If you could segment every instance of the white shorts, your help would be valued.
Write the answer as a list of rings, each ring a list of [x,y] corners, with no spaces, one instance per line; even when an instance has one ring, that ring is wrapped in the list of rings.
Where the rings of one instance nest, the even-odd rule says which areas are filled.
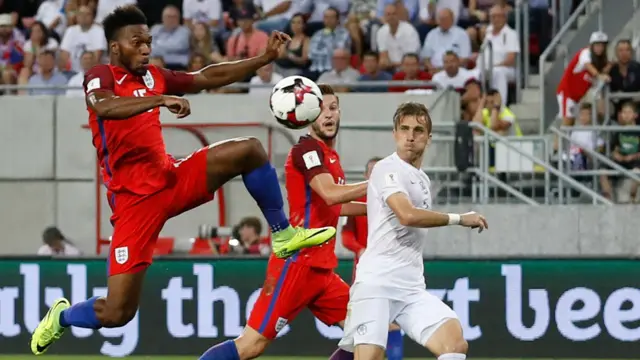
[[[355,284],[351,290],[351,297],[344,329],[344,335],[339,344],[340,348],[353,352],[356,346],[362,344],[371,344],[386,348],[389,325],[394,322],[412,339],[420,345],[424,345],[440,326],[450,319],[458,319],[454,311],[437,297],[424,290],[409,291],[400,298],[404,299],[399,301],[397,296],[387,298],[376,295],[372,296],[366,294],[379,293],[379,291],[369,291],[367,284]],[[397,292],[404,292],[402,289]]]
[[[572,99],[568,98],[562,93],[557,94],[557,98],[559,109],[559,115],[558,113],[559,118],[576,118],[578,110],[577,107],[577,103]]]

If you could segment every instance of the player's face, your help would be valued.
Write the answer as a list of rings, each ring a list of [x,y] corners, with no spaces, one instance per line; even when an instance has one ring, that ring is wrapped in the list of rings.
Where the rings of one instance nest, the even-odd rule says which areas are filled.
[[[339,129],[340,117],[340,111],[338,99],[335,95],[323,95],[323,104],[322,111],[317,120],[311,126],[313,132],[320,138],[324,140],[331,140],[336,137]]]
[[[121,64],[131,72],[138,75],[144,75],[146,72],[146,67],[149,63],[149,58],[151,51],[151,42],[152,38],[147,25],[129,25],[121,30],[117,41],[111,43],[111,51],[119,60]]]
[[[394,132],[394,136],[398,153],[408,155],[408,157],[418,157],[422,155],[429,144],[431,140],[431,134],[428,130],[427,125],[427,120],[424,116],[420,117],[413,115],[408,115],[401,118]]]

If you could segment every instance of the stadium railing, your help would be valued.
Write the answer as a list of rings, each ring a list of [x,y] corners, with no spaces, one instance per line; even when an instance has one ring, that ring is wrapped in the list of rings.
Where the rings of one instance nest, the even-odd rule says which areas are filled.
[[[518,102],[521,101],[522,88],[528,86],[529,82],[530,65],[529,56],[529,48],[528,44],[530,36],[529,9],[530,5],[528,0],[517,0],[515,6],[515,31],[520,35],[520,39],[524,39],[524,43],[521,43],[521,52],[518,52],[516,64],[516,98]]]
[[[492,130],[480,124],[470,122],[470,126],[483,132],[480,156],[480,169],[487,173],[491,173],[491,152],[493,147],[496,154],[502,149],[505,153],[505,162],[511,166],[506,166],[506,171],[513,167],[528,168],[533,173],[541,173],[544,179],[544,200],[547,205],[556,199],[561,203],[567,202],[562,193],[558,193],[555,185],[557,180],[558,186],[568,187],[589,199],[592,204],[599,204],[614,205],[611,201],[567,174],[562,172],[544,159],[548,159],[550,145],[548,137],[544,136],[521,138],[503,136]],[[544,144],[544,154],[540,156],[535,156],[531,141],[537,141]],[[500,161],[496,155],[496,164]],[[500,168],[494,172],[502,172]],[[488,188],[487,183],[482,188]],[[554,179],[550,178],[553,174]]]
[[[480,77],[485,80],[481,82],[482,89],[482,93],[486,94],[488,90],[492,88],[491,84],[492,80],[493,66],[493,51],[491,42],[487,41],[482,44],[479,50],[478,57],[478,68],[480,72]],[[488,66],[485,64],[487,56],[489,58],[488,62]]]
[[[562,127],[559,129],[551,126],[550,130],[558,136],[559,142],[559,149],[562,149],[564,154],[569,154],[568,148],[572,146],[578,147],[592,159],[592,165],[589,169],[581,170],[573,170],[570,165],[571,160],[570,156],[561,156],[558,165],[558,169],[569,176],[584,181],[589,181],[592,187],[598,190],[600,186],[599,177],[604,175],[620,177],[625,180],[640,182],[640,172],[636,172],[624,168],[610,158],[610,147],[605,145],[607,156],[601,153],[587,147],[582,147],[581,144],[572,139],[568,134],[572,130],[577,130],[571,127]],[[640,132],[640,126],[620,126],[608,125],[606,126],[580,126],[579,131],[592,131],[597,134],[601,133],[610,134],[614,132]],[[559,192],[564,193],[561,182]]]

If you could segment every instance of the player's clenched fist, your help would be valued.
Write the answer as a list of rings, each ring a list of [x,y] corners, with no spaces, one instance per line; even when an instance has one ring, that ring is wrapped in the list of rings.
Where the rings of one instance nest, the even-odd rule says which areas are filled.
[[[164,101],[163,106],[167,108],[171,113],[177,114],[177,118],[183,118],[190,115],[190,104],[188,100],[184,98],[173,96],[163,96]]]
[[[290,36],[284,33],[277,31],[273,31],[270,36],[268,42],[267,46],[265,50],[265,55],[272,61],[278,58],[282,47],[286,43],[291,40]]]
[[[466,227],[474,229],[479,229],[479,233],[483,231],[484,229],[488,229],[488,225],[487,221],[484,216],[472,211],[473,212],[468,212],[464,214],[460,215],[460,225]]]

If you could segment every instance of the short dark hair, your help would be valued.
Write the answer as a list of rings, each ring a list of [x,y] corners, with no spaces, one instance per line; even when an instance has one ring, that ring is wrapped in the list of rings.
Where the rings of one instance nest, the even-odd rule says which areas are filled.
[[[419,62],[419,55],[416,53],[407,53],[403,55],[402,60],[403,61],[408,58],[413,58],[417,61]]]
[[[499,95],[499,91],[497,89],[493,88],[492,88],[488,90],[487,89],[487,94],[488,96]]]
[[[444,53],[445,56],[454,56],[455,58],[459,58],[458,54],[456,52],[452,50],[449,50]]]
[[[56,58],[56,52],[54,50],[46,49],[44,50],[42,50],[39,55],[48,55],[54,58]]]
[[[637,107],[635,103],[632,101],[625,101],[620,107],[620,111],[621,111],[625,108],[629,108],[633,111],[635,112],[637,111]]]
[[[432,123],[429,112],[427,108],[424,104],[417,102],[404,102],[398,106],[395,112],[393,117],[393,121],[394,129],[398,129],[397,128],[403,118],[407,116],[425,117],[426,125],[428,133],[431,133],[432,127]]]
[[[238,230],[244,227],[249,227],[253,228],[258,235],[261,235],[262,229],[262,224],[259,218],[255,217],[246,217],[242,219],[241,220],[237,226]]]
[[[370,164],[373,162],[377,162],[383,159],[380,157],[375,156],[375,157],[370,158],[366,163],[365,168],[365,172],[366,172],[369,165]]]
[[[590,112],[593,108],[592,104],[588,102],[584,102],[580,104],[580,111],[585,110],[590,110]]]
[[[325,84],[318,84],[318,86],[320,90],[322,95],[335,95],[338,102],[339,104],[339,98],[336,94],[335,91],[331,85]]]
[[[338,19],[340,18],[340,14],[339,10],[335,7],[331,6],[333,7],[327,7],[329,8],[325,9],[325,13],[327,11],[333,11]]]
[[[123,28],[130,25],[147,25],[147,19],[143,12],[135,5],[126,5],[128,6],[119,7],[105,17],[103,24],[105,34],[107,41],[114,41],[119,31]]]
[[[622,44],[626,44],[632,47],[632,43],[630,39],[621,39],[616,43],[616,47]]]
[[[369,50],[370,51],[366,51],[363,55],[363,60],[366,57],[373,57],[377,60],[379,60],[379,53],[375,51]]]

